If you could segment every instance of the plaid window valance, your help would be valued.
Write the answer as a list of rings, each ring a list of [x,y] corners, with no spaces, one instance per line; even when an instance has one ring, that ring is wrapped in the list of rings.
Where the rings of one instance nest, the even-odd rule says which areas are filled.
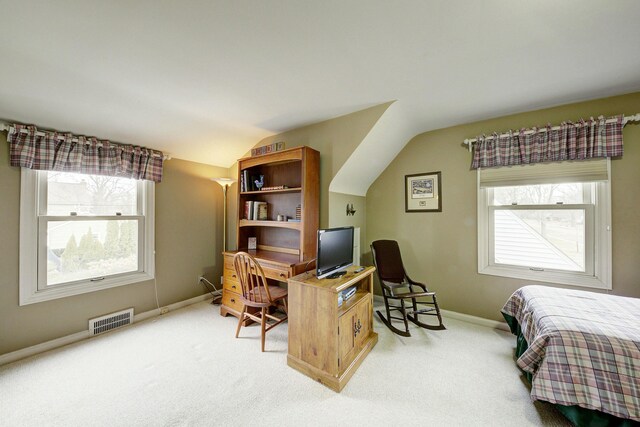
[[[114,176],[147,180],[158,182],[162,181],[162,176],[164,156],[162,152],[137,146],[118,144],[105,140],[99,140],[93,137],[78,136],[67,133],[40,131],[34,126],[20,125],[16,124],[9,127],[8,138],[10,145],[10,165],[39,170],[59,171]]]
[[[620,115],[607,120],[603,116],[597,119],[581,120],[576,123],[566,122],[557,127],[523,129],[505,134],[495,133],[489,136],[478,136],[476,140],[472,165],[472,169],[571,160],[582,160],[594,158],[622,156],[623,152],[623,140],[622,133],[624,116]]]

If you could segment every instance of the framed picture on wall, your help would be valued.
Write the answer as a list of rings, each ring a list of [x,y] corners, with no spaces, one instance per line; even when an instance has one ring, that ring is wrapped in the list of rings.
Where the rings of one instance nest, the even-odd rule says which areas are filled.
[[[441,171],[408,175],[405,175],[405,212],[442,212],[442,206],[441,177]]]

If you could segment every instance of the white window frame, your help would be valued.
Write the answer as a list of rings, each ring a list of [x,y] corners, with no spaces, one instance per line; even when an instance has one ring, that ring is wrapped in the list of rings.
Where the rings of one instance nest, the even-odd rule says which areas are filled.
[[[22,168],[21,175],[20,219],[20,256],[19,297],[21,306],[61,298],[77,295],[154,279],[155,275],[154,227],[155,186],[153,181],[138,181],[138,211],[142,215],[129,215],[117,216],[118,220],[134,219],[138,221],[138,242],[139,254],[137,271],[52,285],[46,287],[46,254],[47,238],[46,233],[48,221],[60,219],[79,221],[107,219],[114,219],[114,216],[43,216],[41,206],[46,206],[47,172]]]
[[[594,204],[588,206],[580,204],[572,205],[532,205],[512,207],[508,206],[504,207],[491,206],[492,187],[480,188],[480,170],[478,170],[477,189],[478,235],[478,273],[482,274],[575,286],[612,290],[611,218],[610,160],[607,160],[607,174],[609,178],[605,181],[595,182]],[[528,208],[543,209],[585,209],[585,251],[591,253],[586,253],[585,266],[586,272],[575,272],[527,267],[495,264],[492,259],[493,233],[493,212],[498,209],[524,209]],[[587,251],[591,246],[593,251]]]

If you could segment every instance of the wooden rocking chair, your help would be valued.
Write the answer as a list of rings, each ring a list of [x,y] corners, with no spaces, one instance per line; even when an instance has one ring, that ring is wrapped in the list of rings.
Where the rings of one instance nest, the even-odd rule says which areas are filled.
[[[403,266],[400,250],[397,242],[393,240],[376,240],[371,245],[374,262],[380,282],[386,309],[386,318],[380,311],[376,311],[380,318],[390,330],[399,335],[409,337],[408,320],[420,327],[433,330],[445,330],[437,301],[435,292],[429,292],[426,285],[412,280],[407,274]],[[429,325],[419,320],[419,315],[436,316],[438,321],[438,325]],[[404,322],[404,330],[399,329],[392,324],[392,320],[400,320]],[[401,313],[402,317],[392,315],[392,311]],[[410,306],[406,306],[404,301],[410,301]]]

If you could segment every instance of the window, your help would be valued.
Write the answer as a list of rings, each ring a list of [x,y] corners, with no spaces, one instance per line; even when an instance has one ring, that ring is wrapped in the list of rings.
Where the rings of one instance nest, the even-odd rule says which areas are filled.
[[[21,201],[20,304],[24,305],[153,279],[154,275],[154,182],[107,176],[47,171],[36,171],[22,168]]]
[[[598,288],[611,289],[610,193],[608,176],[609,160],[597,160],[585,162],[568,162],[519,166],[505,168],[478,170],[478,273],[538,281]]]

